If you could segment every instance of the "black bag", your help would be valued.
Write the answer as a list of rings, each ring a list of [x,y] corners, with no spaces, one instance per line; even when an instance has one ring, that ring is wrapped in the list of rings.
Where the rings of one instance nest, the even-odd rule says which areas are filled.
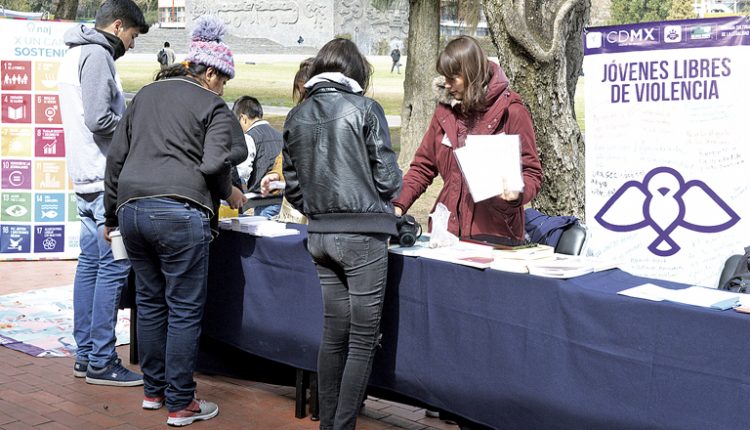
[[[750,293],[750,268],[750,246],[745,248],[745,253],[738,261],[731,276],[724,284],[719,286],[720,289],[734,292],[745,293]]]
[[[166,51],[162,48],[157,54],[157,61],[162,65],[167,65],[168,59]]]

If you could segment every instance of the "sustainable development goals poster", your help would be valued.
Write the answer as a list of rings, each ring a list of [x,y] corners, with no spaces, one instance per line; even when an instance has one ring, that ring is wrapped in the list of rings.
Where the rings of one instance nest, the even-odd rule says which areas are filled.
[[[0,18],[0,260],[74,258],[79,254],[79,225],[74,192],[68,178],[65,161],[66,145],[61,119],[57,83],[58,66],[67,49],[63,42],[63,32],[76,23]]]

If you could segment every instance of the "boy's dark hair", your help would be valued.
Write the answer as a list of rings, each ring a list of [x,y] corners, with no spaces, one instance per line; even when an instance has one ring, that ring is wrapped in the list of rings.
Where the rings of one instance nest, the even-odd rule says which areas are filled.
[[[348,77],[354,80],[360,85],[364,92],[368,91],[372,67],[365,57],[360,53],[355,43],[350,40],[341,38],[337,38],[328,42],[319,50],[311,67],[310,76],[312,77],[325,72],[339,72]]]
[[[245,115],[249,118],[263,118],[263,110],[261,105],[258,100],[254,97],[250,96],[241,96],[234,102],[233,107],[233,113],[239,118],[241,114]]]
[[[103,29],[119,18],[123,23],[124,28],[138,27],[139,33],[144,34],[148,32],[149,28],[145,20],[143,13],[136,3],[131,0],[105,0],[100,6],[96,13],[95,22],[95,28]]]
[[[167,41],[165,41],[163,46],[166,48],[170,47],[170,43]]]

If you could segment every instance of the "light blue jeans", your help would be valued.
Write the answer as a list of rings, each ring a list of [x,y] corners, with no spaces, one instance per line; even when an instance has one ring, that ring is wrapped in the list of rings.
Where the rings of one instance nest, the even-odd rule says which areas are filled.
[[[385,234],[335,234],[309,233],[308,249],[316,265],[322,288],[324,319],[323,337],[318,355],[318,380],[321,430],[354,430],[358,413],[366,392],[378,339],[386,281],[388,261],[387,243],[389,236]]]
[[[130,265],[127,260],[114,261],[109,243],[103,238],[104,220],[103,192],[77,196],[78,213],[81,220],[80,241],[80,251],[74,282],[74,338],[77,344],[76,361],[88,362],[93,366],[99,368],[106,367],[118,357],[115,348],[115,330],[119,302],[122,289],[127,281]]]
[[[267,218],[270,218],[279,214],[281,206],[280,204],[273,204],[275,205],[270,205],[258,206],[254,208],[254,216],[263,216]]]
[[[198,349],[203,312],[206,299],[210,232],[209,219],[205,211],[194,205],[167,198],[148,198],[131,201],[123,205],[118,214],[120,228],[129,257],[136,275],[136,299],[138,315],[138,337],[139,357],[144,378],[144,394],[149,397],[166,396],[166,405],[169,411],[176,411],[184,408],[193,400],[196,386],[193,376]]]

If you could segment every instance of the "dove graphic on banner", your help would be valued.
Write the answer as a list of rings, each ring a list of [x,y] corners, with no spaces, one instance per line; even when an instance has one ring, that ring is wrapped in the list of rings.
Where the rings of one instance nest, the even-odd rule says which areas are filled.
[[[594,218],[604,227],[614,232],[627,232],[649,227],[657,234],[656,238],[648,245],[648,249],[655,255],[664,257],[676,254],[681,248],[669,235],[677,228],[682,227],[696,232],[715,233],[728,229],[737,223],[740,219],[739,215],[704,182],[697,180],[685,181],[680,173],[672,168],[663,166],[655,168],[646,174],[642,182],[629,181],[622,185],[605,203]],[[635,205],[640,205],[642,211],[632,210]]]

